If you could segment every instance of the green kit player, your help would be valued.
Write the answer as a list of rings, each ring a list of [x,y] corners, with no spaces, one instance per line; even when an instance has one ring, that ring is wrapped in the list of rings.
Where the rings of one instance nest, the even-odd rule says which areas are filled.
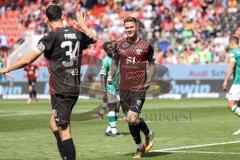
[[[101,78],[101,86],[103,94],[103,103],[107,104],[109,108],[108,117],[108,125],[105,134],[107,136],[120,136],[122,135],[118,133],[116,128],[118,115],[119,109],[119,101],[118,88],[119,76],[115,76],[114,83],[112,84],[108,84],[107,81],[112,62],[112,58],[114,51],[114,43],[110,42],[105,42],[103,45],[104,50],[107,54],[103,61],[102,68],[100,72]]]
[[[3,78],[3,74],[0,73],[0,97],[2,94],[2,84]],[[2,59],[0,56],[0,69],[4,67],[4,64]],[[7,73],[5,75],[12,79],[14,79],[14,78],[11,74]]]
[[[229,60],[230,62],[229,67],[226,74],[222,87],[224,91],[227,91],[227,87],[228,81],[233,73],[234,80],[232,85],[227,95],[229,109],[233,112],[238,116],[240,116],[240,93],[240,53],[239,42],[239,38],[237,37],[232,36],[230,39],[229,46],[231,50],[229,51],[229,55],[230,59]],[[232,133],[235,135],[236,135],[240,134],[240,129],[235,132]]]

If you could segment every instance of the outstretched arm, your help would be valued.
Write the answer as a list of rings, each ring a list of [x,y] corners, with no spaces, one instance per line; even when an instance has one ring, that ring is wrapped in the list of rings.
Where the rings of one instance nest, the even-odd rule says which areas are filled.
[[[103,101],[107,103],[108,99],[107,100],[107,96],[106,85],[105,87],[106,81],[105,83],[106,80],[105,79],[106,75],[102,74],[101,75],[101,86],[103,94]]]
[[[109,73],[108,80],[107,79],[108,83],[112,84],[113,78],[115,75],[117,71],[119,64],[120,60],[120,57],[117,47],[116,43],[115,46],[115,50],[113,56],[112,62]]]
[[[35,50],[35,52],[28,54],[27,55],[23,57],[13,65],[11,66],[0,69],[0,73],[4,74],[14,70],[19,69],[25,67],[31,63],[35,60],[41,55],[39,50],[39,52],[37,52]]]
[[[106,62],[105,64],[103,59],[103,63],[101,64],[103,64],[100,72],[101,82],[101,87],[103,95],[103,102],[107,103],[108,99],[107,98],[106,83],[107,83],[106,80],[107,69]]]

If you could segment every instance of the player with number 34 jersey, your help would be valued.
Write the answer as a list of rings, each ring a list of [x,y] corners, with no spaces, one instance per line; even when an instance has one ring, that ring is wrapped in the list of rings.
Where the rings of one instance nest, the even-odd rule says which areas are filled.
[[[47,34],[40,40],[38,44],[38,48],[44,52],[44,56],[46,60],[48,69],[50,74],[50,94],[77,95],[79,94],[80,78],[80,74],[81,60],[82,50],[86,49],[89,44],[93,43],[92,39],[90,38],[84,33],[80,31],[76,30],[71,27],[62,27],[52,31]]]

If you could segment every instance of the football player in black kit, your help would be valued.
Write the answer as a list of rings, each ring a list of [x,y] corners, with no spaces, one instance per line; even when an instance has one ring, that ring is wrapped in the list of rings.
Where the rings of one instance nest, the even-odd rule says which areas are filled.
[[[70,118],[71,112],[74,106],[77,101],[79,93],[80,79],[80,74],[81,60],[82,50],[86,49],[88,45],[97,42],[96,37],[92,31],[88,28],[85,22],[86,17],[83,13],[79,12],[76,13],[77,20],[76,23],[78,24],[79,30],[69,27],[64,26],[62,22],[62,7],[56,4],[52,4],[47,7],[45,12],[48,19],[48,23],[51,28],[51,32],[50,32],[41,38],[36,47],[32,45],[32,52],[22,58],[15,64],[9,67],[4,68],[0,70],[0,73],[7,73],[14,70],[24,67],[31,63],[36,59],[42,54],[44,55],[50,76],[49,84],[50,88],[51,102],[53,113],[51,117],[50,122],[51,129],[56,138],[57,142],[58,149],[63,160],[75,160],[76,156],[75,147],[71,136],[70,127]]]

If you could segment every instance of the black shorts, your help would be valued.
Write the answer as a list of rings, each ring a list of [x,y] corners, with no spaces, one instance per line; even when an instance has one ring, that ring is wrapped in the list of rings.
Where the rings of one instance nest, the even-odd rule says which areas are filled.
[[[136,112],[137,113],[141,113],[141,110],[143,105],[145,101],[146,93],[146,91],[132,91],[124,90],[120,90],[120,104],[125,115],[129,110]]]
[[[51,95],[51,101],[52,109],[57,126],[67,127],[70,123],[70,117],[72,110],[78,99],[78,96],[69,96],[57,94],[53,95]]]
[[[35,80],[28,80],[28,84],[32,86],[35,86],[36,82],[36,78]]]

